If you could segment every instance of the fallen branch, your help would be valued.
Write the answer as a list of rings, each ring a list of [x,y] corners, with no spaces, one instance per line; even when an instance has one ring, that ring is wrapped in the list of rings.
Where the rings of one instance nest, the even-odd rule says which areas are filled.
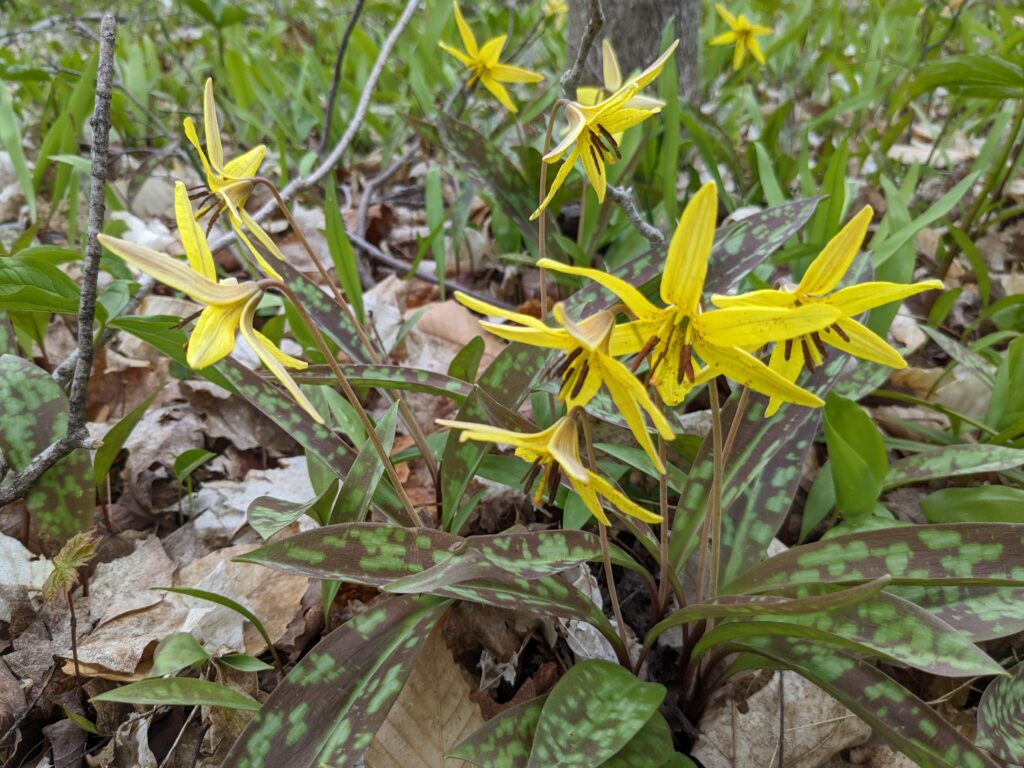
[[[606,188],[606,194],[620,206],[634,228],[653,245],[658,246],[663,245],[666,241],[665,235],[656,227],[643,220],[638,208],[631,188],[621,188],[608,184]]]
[[[580,46],[577,52],[576,58],[571,68],[564,73],[560,81],[564,92],[568,98],[573,99],[591,49],[594,42],[604,25],[605,18],[601,0],[590,0],[590,14],[587,26],[581,39]]]
[[[345,56],[351,36],[363,10],[366,0],[358,0],[342,36],[335,62],[332,81],[325,109],[324,124],[317,156],[321,158],[326,149],[329,139],[334,110]]]
[[[0,507],[24,496],[35,481],[51,467],[74,450],[91,445],[86,425],[85,410],[88,384],[94,356],[93,330],[95,319],[98,274],[102,249],[97,238],[102,229],[105,211],[105,194],[107,178],[110,107],[114,71],[115,17],[108,14],[102,18],[100,30],[100,48],[96,84],[94,112],[90,122],[93,130],[93,141],[91,155],[91,184],[89,202],[88,230],[78,317],[78,347],[71,377],[67,431],[64,436],[37,455],[0,490]]]

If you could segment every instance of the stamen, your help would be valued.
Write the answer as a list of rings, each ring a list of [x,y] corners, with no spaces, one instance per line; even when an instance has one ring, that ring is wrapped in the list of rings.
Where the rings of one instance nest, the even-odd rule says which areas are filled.
[[[209,238],[211,232],[214,225],[219,218],[222,208],[215,208],[212,216],[211,217],[206,230],[206,237]]]
[[[568,353],[564,359],[556,368],[553,373],[554,377],[562,378],[566,376],[570,367],[575,359],[580,355],[583,350],[583,347],[577,347]]]
[[[631,372],[635,373],[638,368],[643,361],[650,353],[652,349],[656,346],[659,341],[659,337],[656,335],[651,337],[637,354],[631,366]]]
[[[621,160],[622,156],[617,143],[611,133],[602,125],[599,122],[597,126],[603,136],[607,141],[611,149],[615,154],[617,158]]]
[[[598,154],[596,147],[596,143],[588,143],[591,155],[599,174],[603,174],[603,159]]]
[[[523,489],[524,493],[529,493],[530,489],[540,470],[542,461],[541,459],[537,459],[532,464],[525,478]]]
[[[589,360],[583,362],[572,390],[570,394],[570,399],[575,399],[580,393],[589,374]]]
[[[828,349],[822,340],[817,332],[811,333],[811,337],[815,344],[819,352],[823,358],[827,358],[829,353]]]
[[[178,329],[182,328],[194,319],[200,316],[204,310],[199,310],[183,318],[177,323],[172,326],[173,329]]]
[[[848,335],[842,328],[838,323],[834,323],[830,328],[834,330],[844,342],[849,342],[850,340]]]
[[[561,472],[559,467],[553,462],[552,463],[547,480],[548,480],[548,503],[554,503],[557,494]]]
[[[679,364],[679,369],[677,372],[677,383],[682,384],[684,378],[689,380],[692,385],[695,379],[695,374],[692,361],[692,349],[689,345],[685,345],[680,349]]]
[[[785,341],[784,354],[784,359],[788,362],[791,358],[793,343],[793,339],[789,339]]]
[[[815,368],[813,360],[811,356],[809,347],[807,343],[806,337],[801,337],[801,343],[805,365],[808,371],[812,373],[815,371]]]

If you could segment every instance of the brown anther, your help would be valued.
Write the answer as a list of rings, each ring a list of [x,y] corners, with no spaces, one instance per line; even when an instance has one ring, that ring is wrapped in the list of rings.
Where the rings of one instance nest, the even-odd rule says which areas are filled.
[[[849,342],[850,340],[848,335],[842,328],[838,323],[834,323],[830,328],[830,329],[835,331],[840,338],[845,342]]]
[[[622,160],[622,156],[617,143],[611,133],[602,125],[598,123],[597,127],[618,159]]]
[[[524,493],[528,494],[540,470],[542,461],[541,459],[536,459],[530,467],[525,478],[523,487]]]
[[[685,345],[680,349],[679,362],[679,368],[677,372],[677,383],[682,384],[684,378],[693,383],[695,379],[695,374],[692,359],[692,349],[689,345]]]
[[[784,358],[787,362],[791,359],[793,344],[793,339],[789,339],[785,341],[784,352]]]
[[[548,503],[554,503],[557,494],[561,472],[557,464],[554,464],[551,469],[548,478],[548,486],[547,491],[548,499]]]
[[[631,371],[635,373],[638,368],[643,361],[650,353],[652,349],[656,346],[659,341],[659,337],[655,335],[650,338],[636,355],[631,367]]]
[[[570,399],[575,399],[580,393],[589,374],[589,360],[583,362],[578,374],[574,385],[570,394]]]
[[[801,337],[801,343],[805,365],[808,371],[812,373],[815,371],[815,368],[813,360],[811,356],[809,346],[805,337]]]
[[[599,156],[594,143],[590,143],[589,147],[591,155],[599,174],[603,174],[603,159]]]
[[[570,367],[575,360],[581,353],[584,349],[581,347],[577,347],[570,352],[569,352],[560,364],[554,370],[553,375],[558,378],[563,378],[568,375]]]
[[[211,217],[206,230],[206,235],[208,238],[210,234],[214,225],[219,218],[222,209],[218,208],[213,210],[214,211]]]
[[[817,332],[811,333],[811,337],[814,343],[822,357],[823,358],[827,358],[829,353],[827,348]]]

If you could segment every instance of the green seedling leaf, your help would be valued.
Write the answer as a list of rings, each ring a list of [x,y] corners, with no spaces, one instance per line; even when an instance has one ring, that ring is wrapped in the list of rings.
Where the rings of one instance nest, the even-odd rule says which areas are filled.
[[[885,491],[909,484],[947,478],[1008,470],[1024,465],[1024,449],[982,444],[963,444],[941,447],[912,455],[891,463],[884,485]]]
[[[365,517],[376,489],[384,473],[384,466],[373,443],[367,438],[360,449],[342,485],[336,502],[328,520],[329,523],[359,522]],[[396,401],[379,421],[375,429],[376,434],[386,453],[390,454],[394,441],[397,422],[398,403]]]
[[[1009,675],[998,677],[990,683],[982,694],[978,708],[976,745],[988,750],[1001,759],[1013,764],[1024,763],[1024,661],[1009,670]]]
[[[196,706],[203,705],[250,711],[260,710],[260,704],[250,697],[229,687],[202,679],[180,678],[152,678],[125,685],[115,689],[92,697],[93,702],[115,702],[153,706]]]
[[[1024,523],[1024,489],[1002,486],[956,487],[942,489],[931,494],[921,501],[921,508],[929,523],[988,522]]]
[[[109,429],[102,439],[102,443],[95,453],[93,465],[94,476],[97,492],[102,495],[105,481],[108,474],[120,451],[138,423],[163,388],[161,387]]]
[[[453,358],[448,369],[448,376],[453,378],[472,383],[476,380],[478,370],[485,348],[485,344],[482,336],[475,336]]]
[[[217,658],[217,662],[227,666],[238,671],[249,673],[255,673],[272,670],[274,667],[253,656],[241,653],[229,653]]]
[[[442,188],[441,169],[435,165],[428,169],[424,182],[424,199],[427,224],[429,231],[437,230],[439,234],[432,242],[432,254],[439,283],[439,292],[440,300],[445,300],[445,274],[446,260],[444,231],[445,215],[445,209]],[[458,245],[453,242],[453,248],[457,258]]]
[[[12,97],[6,84],[0,87],[0,140],[9,155],[16,177],[28,204],[30,221],[34,223],[36,219],[36,207],[35,190],[22,145],[22,136],[14,108]]]
[[[847,521],[855,525],[871,515],[878,500],[888,467],[888,462],[882,436],[870,416],[854,402],[831,392],[827,395],[824,413],[824,429],[828,448],[837,508]]]
[[[327,520],[338,494],[339,482],[335,477],[322,492],[309,501],[301,504],[282,500],[267,496],[258,497],[251,502],[247,511],[247,522],[263,539],[267,539],[305,514],[310,515],[322,523]]]
[[[561,678],[544,703],[536,728],[528,768],[559,768],[572,766],[591,768],[611,758],[631,740],[653,716],[665,695],[665,688],[658,684],[641,682],[631,673],[619,665],[604,660],[588,660],[576,664]]]
[[[218,454],[199,448],[193,448],[183,452],[175,458],[173,469],[176,478],[182,482],[189,478],[200,466],[216,456]]]
[[[64,703],[61,708],[65,715],[75,726],[84,731],[99,736],[103,735],[98,729],[94,723],[86,717],[77,713],[72,710]]]
[[[546,694],[509,708],[490,720],[452,750],[449,756],[469,762],[482,768],[501,766],[505,768],[527,768],[537,723],[547,698]]]
[[[955,56],[945,56],[921,68],[911,82],[908,95],[912,98],[926,91],[941,87],[968,97],[992,99],[1024,99],[1024,68],[994,54],[969,54]]]
[[[845,652],[796,638],[776,637],[750,638],[730,644],[732,648],[759,655],[796,672],[832,696],[872,726],[879,736],[920,765],[932,768],[999,768],[996,764],[919,698],[869,663]]]
[[[1012,586],[1024,585],[1024,570],[1019,565],[1024,559],[1024,526],[1000,523],[921,525],[850,534],[792,548],[763,562],[726,586],[723,591],[728,594],[758,593],[807,584],[859,583],[891,575],[895,584],[952,586],[957,585]]]
[[[345,296],[349,301],[359,322],[365,322],[365,312],[363,298],[363,287],[360,279],[356,254],[347,235],[340,211],[333,179],[325,185],[326,191],[324,204],[325,224],[325,238],[334,267]]]
[[[285,765],[295,768],[317,768],[322,765],[350,765],[363,754],[401,691],[425,641],[450,603],[436,598],[400,596],[382,602],[328,634],[292,670],[246,727],[222,765],[226,768],[274,768]]]
[[[170,635],[160,641],[154,651],[153,665],[148,677],[159,677],[177,672],[185,668],[205,663],[210,657],[203,647],[198,643],[190,632],[178,632]]]
[[[172,588],[152,587],[161,591],[172,592],[215,603],[225,607],[237,613],[252,623],[255,628],[259,633],[269,649],[273,650],[273,643],[267,631],[261,621],[247,608],[241,604],[227,597],[211,592],[194,588],[178,587]]]
[[[24,470],[34,456],[65,435],[67,428],[68,401],[60,386],[44,371],[30,362],[14,355],[1,355],[0,360],[0,449],[14,471]],[[53,466],[34,483],[25,498],[26,505],[41,531],[61,544],[89,526],[95,503],[91,461],[88,450],[76,450]]]
[[[991,400],[985,422],[995,430],[1001,430],[1014,424],[1024,418],[1024,406],[1021,402],[1020,394],[1024,389],[1024,336],[1019,336],[1010,342],[997,371]]]

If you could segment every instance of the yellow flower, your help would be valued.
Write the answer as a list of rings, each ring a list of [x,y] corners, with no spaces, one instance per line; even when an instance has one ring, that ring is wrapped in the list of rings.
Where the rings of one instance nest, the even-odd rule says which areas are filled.
[[[646,412],[657,430],[667,441],[675,437],[668,421],[651,399],[645,388],[624,364],[610,355],[609,346],[615,322],[614,313],[607,311],[599,312],[577,323],[566,317],[563,303],[555,304],[552,313],[562,328],[551,328],[536,318],[496,307],[457,291],[456,298],[467,307],[482,314],[500,316],[518,323],[520,327],[484,322],[482,326],[502,338],[547,348],[563,350],[566,356],[556,371],[564,380],[558,397],[571,408],[586,406],[604,384],[635,438],[651,459],[658,472],[665,470],[645,424],[642,412]]]
[[[785,339],[825,328],[839,317],[838,309],[823,305],[794,308],[746,307],[702,312],[701,297],[714,236],[717,207],[715,185],[710,181],[697,193],[685,208],[670,244],[660,289],[665,308],[656,306],[631,284],[598,270],[568,266],[548,259],[537,262],[540,267],[593,279],[619,297],[637,320],[615,327],[609,348],[612,355],[639,353],[633,367],[650,354],[652,379],[666,405],[678,405],[692,387],[722,374],[765,395],[816,408],[824,403],[816,396],[800,388],[760,362],[745,348],[758,348],[769,341]]]
[[[542,7],[543,14],[547,17],[563,15],[568,12],[568,3],[564,0],[545,0]]]
[[[788,381],[795,382],[803,367],[813,370],[827,355],[827,344],[857,357],[896,368],[904,368],[906,364],[901,355],[881,338],[852,318],[871,308],[899,300],[924,291],[944,288],[943,282],[933,279],[909,285],[876,281],[834,290],[850,267],[864,239],[873,214],[871,206],[865,206],[825,247],[808,268],[798,285],[786,285],[783,290],[762,290],[736,296],[712,295],[712,303],[719,307],[738,308],[777,308],[830,307],[838,312],[837,318],[825,328],[800,334],[776,344],[769,362],[770,367]],[[773,396],[765,415],[771,416],[781,405],[781,401]]]
[[[724,45],[735,44],[733,60],[733,71],[738,70],[742,64],[748,49],[754,58],[763,66],[766,62],[765,58],[756,37],[774,33],[772,28],[751,23],[743,13],[736,17],[720,4],[716,3],[715,7],[718,13],[730,28],[730,31],[721,34],[709,41],[710,45]]]
[[[545,162],[554,163],[568,153],[542,203],[531,216],[531,220],[537,218],[554,196],[579,158],[582,162],[584,170],[599,199],[603,203],[607,184],[605,164],[613,164],[620,155],[616,136],[660,111],[662,103],[651,100],[638,106],[633,100],[643,88],[656,78],[678,45],[678,39],[649,67],[638,76],[629,80],[607,98],[590,106],[577,102],[569,102],[565,108],[568,121],[568,131],[561,142],[543,157]]]
[[[189,266],[170,256],[121,239],[99,234],[101,244],[133,266],[204,305],[188,343],[186,359],[191,368],[199,370],[219,361],[232,351],[239,331],[262,362],[284,386],[299,405],[319,423],[324,422],[283,366],[302,370],[307,367],[306,363],[284,353],[253,326],[253,317],[264,291],[254,282],[238,283],[233,277],[217,281],[214,260],[205,236],[193,217],[186,187],[179,181],[175,188],[175,211],[182,243]]]
[[[602,87],[582,86],[577,89],[577,102],[585,106],[593,106],[622,88],[622,75],[617,57],[609,39],[605,38],[602,42],[602,59],[603,81]],[[640,109],[659,109],[664,106],[664,102],[658,99],[640,95],[636,95],[627,102],[626,107]],[[617,142],[622,133],[614,134]]]
[[[204,93],[204,129],[206,141],[206,152],[200,145],[195,125],[190,117],[185,117],[184,126],[186,137],[195,148],[205,171],[209,193],[200,204],[197,219],[212,210],[213,214],[210,226],[225,209],[233,229],[252,254],[264,272],[273,279],[280,279],[280,275],[273,269],[252,243],[244,231],[246,229],[276,258],[283,260],[283,255],[270,237],[246,211],[244,207],[255,185],[254,178],[266,154],[266,146],[260,145],[225,163],[213,89],[212,79],[207,79]],[[214,198],[214,202],[205,204],[210,198]]]
[[[546,489],[552,498],[556,492],[561,472],[565,475],[588,509],[601,524],[608,525],[610,521],[601,507],[602,497],[623,513],[649,523],[661,523],[661,517],[645,510],[612,485],[609,481],[585,467],[580,460],[576,424],[576,411],[574,410],[541,432],[523,434],[483,424],[444,420],[436,420],[439,425],[461,430],[460,443],[469,440],[507,444],[515,447],[515,455],[533,465],[527,479],[527,489],[539,472],[540,478],[533,501],[539,505]]]
[[[478,47],[475,36],[465,21],[458,6],[457,0],[453,0],[453,6],[456,22],[465,51],[460,51],[442,42],[438,43],[441,48],[464,64],[471,71],[470,86],[478,80],[500,103],[513,113],[518,111],[502,82],[525,83],[535,83],[544,80],[543,75],[522,68],[500,63],[499,58],[508,35],[502,35],[492,38],[482,46]]]

